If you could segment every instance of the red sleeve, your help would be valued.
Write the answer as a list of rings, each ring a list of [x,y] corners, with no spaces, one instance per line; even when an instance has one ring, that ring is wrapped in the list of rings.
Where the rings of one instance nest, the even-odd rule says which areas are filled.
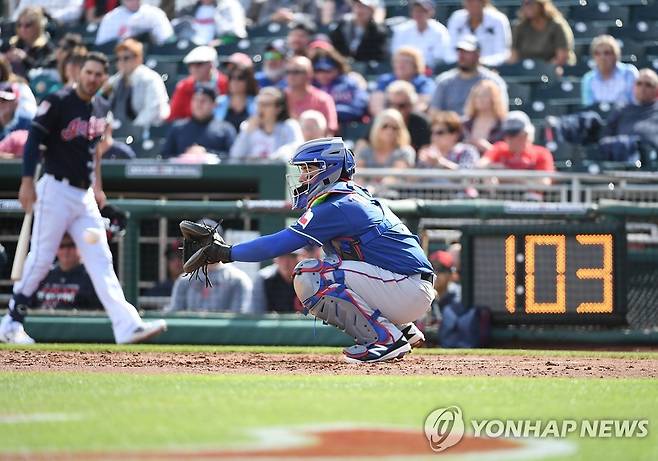
[[[491,149],[485,152],[485,157],[489,159],[493,163],[501,163],[502,152],[504,147],[504,142],[501,141],[494,144]]]
[[[87,10],[91,9],[95,7],[95,0],[84,0],[84,9]]]
[[[537,150],[537,157],[536,170],[541,171],[555,171],[554,163],[553,158],[551,152],[547,149],[540,146],[536,146]]]
[[[221,73],[219,73],[217,83],[217,87],[220,94],[223,95],[227,93],[228,89],[228,78],[225,74]]]
[[[170,104],[170,115],[167,121],[173,121],[179,119],[190,117],[191,111],[190,107],[191,100],[187,93],[189,93],[188,88],[190,86],[188,83],[188,79],[184,79],[177,84],[172,96]]]

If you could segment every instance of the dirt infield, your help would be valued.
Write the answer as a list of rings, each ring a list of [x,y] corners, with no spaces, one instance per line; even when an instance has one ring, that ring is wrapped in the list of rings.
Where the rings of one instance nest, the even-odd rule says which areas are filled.
[[[241,374],[370,375],[501,376],[589,378],[658,378],[658,358],[637,359],[631,358],[534,356],[514,355],[478,356],[474,355],[430,355],[412,354],[399,361],[387,363],[357,365],[344,363],[340,354],[311,354],[249,353],[240,352],[220,353],[123,352],[16,350],[0,350],[0,371],[87,371],[110,372],[177,373]]]

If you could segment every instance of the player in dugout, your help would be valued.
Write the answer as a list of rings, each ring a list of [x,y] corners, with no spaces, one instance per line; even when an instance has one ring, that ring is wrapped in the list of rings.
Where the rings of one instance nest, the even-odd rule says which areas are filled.
[[[189,273],[205,272],[208,264],[238,261],[256,262],[287,254],[307,245],[322,246],[327,256],[323,259],[304,259],[295,266],[294,288],[305,309],[319,319],[344,331],[355,339],[356,344],[343,350],[346,360],[352,363],[378,362],[401,358],[425,340],[423,334],[413,323],[428,311],[435,296],[432,267],[420,245],[418,239],[385,204],[374,198],[363,188],[351,180],[355,170],[354,156],[339,137],[318,139],[304,143],[297,150],[290,163],[298,169],[298,174],[287,176],[295,209],[305,209],[304,214],[291,226],[278,232],[235,245],[227,245],[214,229],[188,221],[182,221],[180,225],[184,240],[184,270]]]

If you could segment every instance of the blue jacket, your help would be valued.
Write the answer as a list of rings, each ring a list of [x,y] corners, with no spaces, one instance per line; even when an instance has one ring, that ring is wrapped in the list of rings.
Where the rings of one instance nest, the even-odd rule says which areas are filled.
[[[339,75],[329,86],[322,86],[316,81],[312,82],[314,86],[330,94],[335,102],[338,119],[339,123],[354,121],[360,121],[366,113],[368,104],[368,94],[366,90],[359,87],[358,83],[347,75]]]

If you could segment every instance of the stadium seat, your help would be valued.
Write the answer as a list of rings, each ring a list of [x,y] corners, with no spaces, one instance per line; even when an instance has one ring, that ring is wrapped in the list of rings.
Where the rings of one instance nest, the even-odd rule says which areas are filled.
[[[608,33],[608,26],[604,24],[598,24],[588,23],[581,21],[569,21],[572,30],[574,35],[574,43],[577,45],[584,45],[589,46],[593,38],[599,35]]]
[[[616,38],[623,39],[629,38],[641,42],[650,42],[644,44],[654,44],[655,41],[658,41],[658,21],[652,20],[640,20],[636,21],[630,21],[621,27],[610,27],[608,32]]]
[[[571,66],[563,66],[563,77],[567,78],[571,77],[575,77],[582,78],[585,74],[591,70],[594,63],[589,59],[587,54],[577,54],[581,58],[575,65]]]
[[[190,50],[196,47],[195,44],[187,40],[179,40],[167,43],[159,45],[152,45],[150,48],[149,53],[153,55],[164,56],[183,56],[187,54]]]
[[[55,92],[63,86],[55,69],[33,69],[28,73],[29,81],[29,85],[38,103],[39,102],[50,94]]]
[[[386,2],[386,18],[399,17],[409,17],[409,4],[408,0],[396,0],[395,2]]]
[[[509,102],[510,110],[513,110],[517,108],[522,106],[526,106],[531,103],[531,89],[530,85],[512,82],[508,82],[507,86],[509,98]]]
[[[617,20],[626,23],[630,15],[629,8],[624,6],[616,6],[604,1],[599,1],[571,7],[568,14],[569,19],[575,21],[580,21],[588,23],[600,23],[615,24]]]
[[[108,56],[113,56],[114,54],[114,50],[117,44],[117,41],[110,41],[103,44],[97,45],[96,44],[90,45],[90,51],[95,51],[100,52]]]
[[[252,39],[257,38],[265,38],[269,41],[275,38],[281,38],[286,36],[289,30],[285,26],[275,22],[271,22],[271,23],[263,25],[253,26],[247,29],[247,36]]]
[[[537,82],[548,83],[554,81],[556,77],[554,66],[549,63],[539,60],[526,59],[514,64],[504,64],[496,69],[503,78],[508,82],[526,83]]]
[[[577,81],[564,80],[551,84],[534,86],[532,93],[533,101],[540,100],[546,101],[551,105],[565,105],[580,104],[581,98],[581,84]]]
[[[622,54],[621,59],[623,62],[634,63],[643,62],[645,58],[646,46],[630,38],[625,38],[617,40],[620,45]]]

